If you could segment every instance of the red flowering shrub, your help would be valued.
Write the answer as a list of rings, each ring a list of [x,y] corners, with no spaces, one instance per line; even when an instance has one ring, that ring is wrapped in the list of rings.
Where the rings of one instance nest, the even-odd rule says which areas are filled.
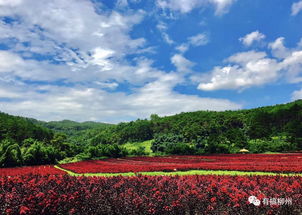
[[[127,215],[142,214],[159,214],[163,215],[178,214],[223,214],[227,215],[236,214],[302,214],[302,177],[258,176],[247,177],[241,176],[175,176],[171,177],[165,176],[112,177],[74,177],[66,175],[49,176],[33,175],[23,175],[11,177],[0,177],[0,214],[45,214],[49,215],[56,214],[98,214],[103,215],[123,214]],[[256,196],[261,202],[266,198],[292,198],[291,204],[279,205],[264,205],[256,206],[248,202],[249,196]]]
[[[179,156],[157,157],[140,157],[117,159],[109,159],[89,161],[85,161],[60,165],[62,167],[77,173],[85,173],[89,172],[94,173],[108,173],[131,172],[163,171],[191,170],[194,169],[217,170],[230,170],[253,171],[278,172],[302,172],[302,153],[297,153],[295,154],[274,154],[270,155],[264,154],[249,154],[245,155],[241,154],[227,154],[204,156]]]
[[[29,213],[30,211],[30,209],[29,208],[25,206],[21,206],[20,209],[20,215],[24,215]]]
[[[52,166],[36,166],[32,167],[8,168],[0,169],[0,214],[42,214],[102,214],[106,215],[115,214],[190,214],[222,214],[226,215],[233,214],[302,214],[302,177],[260,176],[245,177],[241,176],[175,176],[171,177],[165,176],[111,177],[74,177],[66,175],[63,171],[57,169]],[[287,172],[302,172],[302,154],[252,155],[184,156],[150,157],[139,157],[119,159],[107,159],[96,161],[86,161],[61,165],[63,167],[79,173],[92,172],[130,172],[186,170],[193,169],[212,169]],[[290,204],[264,204],[270,201],[275,202],[287,198],[291,200]],[[262,203],[257,206],[249,202],[249,196],[253,196]]]
[[[0,168],[0,176],[14,176],[30,174],[45,175],[51,174],[52,175],[60,175],[65,174],[67,173],[63,171],[56,168],[52,165],[44,165],[42,166],[27,166],[23,167],[7,168]]]

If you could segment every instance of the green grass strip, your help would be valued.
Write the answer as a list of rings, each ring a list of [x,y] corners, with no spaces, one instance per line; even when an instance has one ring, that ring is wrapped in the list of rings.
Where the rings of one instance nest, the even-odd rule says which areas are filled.
[[[182,176],[189,175],[222,175],[241,176],[285,176],[289,177],[294,176],[302,176],[302,173],[284,173],[262,172],[253,172],[239,171],[217,170],[192,170],[186,171],[164,172],[143,172],[135,173],[131,172],[123,173],[84,173],[82,174],[73,172],[55,165],[55,168],[57,168],[68,173],[69,175],[74,176],[87,176],[94,177],[92,176],[103,177],[124,176],[137,176],[138,174],[142,175],[153,176],[174,176],[178,175]]]

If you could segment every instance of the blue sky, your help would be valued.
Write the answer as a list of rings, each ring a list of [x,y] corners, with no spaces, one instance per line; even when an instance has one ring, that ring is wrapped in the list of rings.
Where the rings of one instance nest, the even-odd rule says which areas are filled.
[[[189,111],[204,110],[232,110],[284,103],[302,98],[302,0],[157,0],[151,1],[131,0],[0,0],[0,111],[47,121],[67,119],[82,121],[90,120],[115,123],[149,117],[153,113],[163,116]]]

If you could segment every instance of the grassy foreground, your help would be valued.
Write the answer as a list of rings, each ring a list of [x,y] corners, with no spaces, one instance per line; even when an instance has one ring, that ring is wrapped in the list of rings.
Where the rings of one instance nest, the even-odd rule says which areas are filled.
[[[124,176],[134,176],[141,175],[156,176],[165,175],[163,176],[188,175],[221,175],[242,176],[257,176],[255,175],[262,176],[302,176],[302,173],[284,173],[262,172],[254,172],[238,171],[216,170],[190,170],[186,171],[164,172],[143,172],[135,173],[131,172],[123,173],[84,173],[82,174],[73,172],[55,165],[55,168],[59,169],[68,173],[69,175],[74,176],[88,176],[92,177],[94,176],[99,177],[103,177]]]

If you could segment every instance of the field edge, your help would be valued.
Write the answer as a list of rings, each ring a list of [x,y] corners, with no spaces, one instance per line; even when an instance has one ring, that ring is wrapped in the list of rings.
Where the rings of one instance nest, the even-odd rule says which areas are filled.
[[[219,170],[193,170],[183,171],[165,172],[161,171],[147,172],[137,172],[115,173],[77,173],[67,169],[61,167],[57,165],[54,166],[54,167],[61,170],[65,172],[69,175],[73,176],[104,177],[125,176],[136,176],[140,175],[153,176],[172,176],[199,175],[220,175],[241,176],[285,176],[283,177],[301,176],[302,178],[302,173],[284,173],[266,172],[262,172],[256,171],[258,172],[239,171]]]

